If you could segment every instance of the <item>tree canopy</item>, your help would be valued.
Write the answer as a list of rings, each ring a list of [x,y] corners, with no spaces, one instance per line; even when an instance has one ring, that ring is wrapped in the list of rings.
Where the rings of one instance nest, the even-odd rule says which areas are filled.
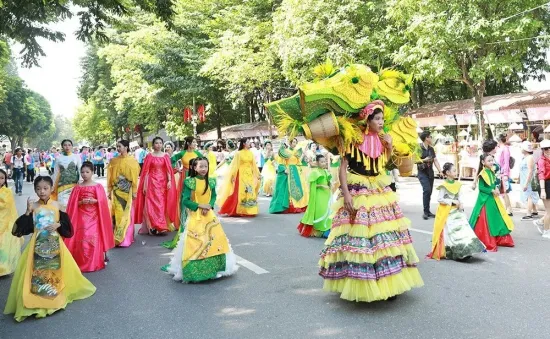
[[[170,26],[173,13],[173,1],[169,0],[51,0],[47,1],[39,0],[25,0],[23,1],[0,1],[0,37],[5,36],[20,42],[24,47],[22,51],[23,57],[23,64],[27,66],[37,66],[39,57],[45,55],[37,39],[42,38],[53,41],[63,41],[65,37],[63,33],[51,29],[47,25],[72,17],[75,10],[81,25],[76,33],[77,38],[84,41],[95,39],[106,42],[107,37],[105,31],[108,26],[116,22],[116,18],[131,15],[138,9],[155,14]]]
[[[375,71],[390,67],[413,73],[416,77],[412,104],[417,106],[432,102],[474,98],[478,110],[483,96],[520,91],[529,78],[541,78],[549,68],[546,56],[549,39],[535,37],[548,35],[550,16],[545,8],[525,11],[541,4],[538,0],[485,1],[477,0],[466,3],[458,1],[413,0],[369,1],[352,0],[332,1],[310,0],[253,0],[244,2],[235,0],[155,1],[124,1],[122,16],[109,6],[118,6],[122,1],[111,1],[103,8],[101,34],[95,33],[83,62],[83,74],[79,93],[84,105],[78,109],[75,125],[77,135],[95,142],[108,142],[133,130],[154,132],[161,128],[178,137],[192,133],[192,125],[183,123],[183,109],[201,105],[206,107],[206,121],[198,124],[197,131],[238,123],[269,120],[263,107],[264,103],[292,94],[301,83],[312,80],[314,66],[329,59],[339,66],[354,62],[369,64]],[[159,8],[170,9],[165,12],[157,12]]]

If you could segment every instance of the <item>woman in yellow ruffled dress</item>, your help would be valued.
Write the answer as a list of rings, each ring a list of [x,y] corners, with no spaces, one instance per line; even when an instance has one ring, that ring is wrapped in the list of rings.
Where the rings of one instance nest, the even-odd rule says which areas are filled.
[[[137,197],[138,183],[138,178],[140,171],[140,166],[134,157],[128,155],[129,143],[127,140],[120,140],[117,144],[117,150],[120,155],[112,160],[109,165],[107,177],[107,187],[108,195],[111,201],[111,207],[114,227],[115,245],[121,247],[129,247],[134,241],[134,215],[133,200]]]
[[[218,199],[218,204],[220,207],[219,215],[238,216],[254,216],[258,214],[258,194],[260,187],[261,176],[253,153],[249,150],[251,142],[246,137],[240,140],[239,150],[235,154],[224,183],[221,189],[221,193]]]
[[[17,218],[17,212],[13,193],[7,184],[8,175],[4,170],[0,169],[0,276],[8,275],[14,272],[17,266],[17,263],[20,257],[21,247],[24,241],[23,238],[14,237],[11,232]]]
[[[384,102],[374,101],[363,109],[359,118],[366,120],[367,129],[363,134],[361,143],[348,146],[342,159],[339,173],[341,185],[341,193],[334,207],[336,212],[333,218],[330,235],[321,254],[319,274],[324,278],[324,290],[340,293],[340,297],[347,300],[368,302],[391,299],[413,288],[422,286],[423,282],[417,268],[418,258],[412,245],[412,239],[408,229],[410,221],[405,218],[397,202],[396,194],[389,187],[391,180],[385,170],[385,165],[392,149],[392,141],[389,135],[380,136],[384,122]]]
[[[269,197],[273,195],[276,173],[275,164],[276,166],[273,148],[271,141],[266,141],[264,144],[264,155],[265,163],[263,167],[261,172],[262,180],[262,187],[261,191],[265,196]]]
[[[70,238],[73,234],[72,226],[68,215],[60,210],[60,204],[51,198],[53,183],[52,178],[39,176],[35,179],[34,188],[40,200],[36,202],[28,200],[26,213],[17,219],[16,224],[13,230],[13,235],[20,237],[28,234],[32,234],[31,238],[20,259],[12,281],[4,314],[13,314],[16,321],[23,321],[26,317],[34,315],[38,318],[42,318],[64,308],[73,301],[87,298],[94,294],[96,289],[82,274],[77,264],[61,238]]]

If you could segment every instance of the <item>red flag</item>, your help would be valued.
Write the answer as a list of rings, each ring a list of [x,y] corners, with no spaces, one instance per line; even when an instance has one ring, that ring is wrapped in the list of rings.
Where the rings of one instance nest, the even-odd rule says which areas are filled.
[[[192,118],[192,112],[190,108],[188,107],[187,106],[184,110],[184,123],[186,123],[191,122]]]
[[[204,105],[200,105],[197,111],[200,123],[205,121],[205,109]]]

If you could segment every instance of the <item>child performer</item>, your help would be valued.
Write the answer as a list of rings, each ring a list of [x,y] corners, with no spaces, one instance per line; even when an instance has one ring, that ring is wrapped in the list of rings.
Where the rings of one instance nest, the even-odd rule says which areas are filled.
[[[67,207],[67,211],[74,229],[74,237],[64,239],[66,245],[82,272],[94,272],[105,268],[106,256],[107,251],[115,246],[114,239],[112,221],[105,191],[102,185],[94,182],[92,179],[93,175],[93,164],[86,160],[82,165],[80,173],[83,181],[74,188],[69,199]]]
[[[433,235],[432,240],[432,249],[428,257],[438,260],[442,258],[457,260],[468,260],[473,255],[485,251],[485,247],[477,237],[473,231],[464,212],[463,204],[460,193],[461,183],[455,180],[457,175],[456,167],[451,163],[445,163],[442,172],[445,177],[444,183],[438,187],[439,193],[438,201],[439,205],[435,218]]]
[[[514,242],[510,234],[514,227],[513,222],[498,197],[499,192],[496,186],[497,180],[493,168],[494,159],[492,155],[487,153],[480,156],[479,181],[479,195],[473,210],[469,221],[473,228],[476,235],[486,247],[488,251],[496,252],[498,246],[514,247]]]
[[[330,186],[331,180],[331,176],[327,169],[328,165],[327,158],[323,155],[318,154],[312,168],[308,178],[310,186],[310,191],[308,206],[304,215],[297,229],[302,236],[307,237],[322,237],[327,238],[331,227],[331,221],[329,217],[330,213],[330,207],[331,191]]]
[[[44,317],[64,308],[73,301],[87,298],[94,294],[96,289],[81,273],[71,254],[60,237],[70,238],[73,234],[72,226],[68,215],[60,210],[60,204],[51,198],[53,187],[53,180],[49,177],[38,176],[34,182],[34,189],[39,198],[37,202],[28,199],[26,213],[18,218],[12,232],[17,238],[32,233],[31,238],[22,255],[12,281],[4,314],[14,314],[15,321],[23,321],[26,317],[34,315],[38,318]]]
[[[209,177],[209,167],[208,160],[204,157],[199,157],[192,160],[190,164],[189,176],[184,180],[184,190],[182,203],[189,210],[184,232],[178,241],[177,247],[173,250],[173,257],[166,269],[168,273],[174,276],[173,280],[181,280],[185,282],[198,282],[230,275],[237,271],[236,259],[221,225],[213,210],[216,199],[216,184],[215,179]]]
[[[17,266],[17,263],[20,257],[21,247],[24,241],[22,238],[17,238],[11,234],[12,228],[17,218],[17,212],[13,192],[8,186],[7,181],[8,177],[6,172],[0,168],[0,276],[8,275],[14,272]]]

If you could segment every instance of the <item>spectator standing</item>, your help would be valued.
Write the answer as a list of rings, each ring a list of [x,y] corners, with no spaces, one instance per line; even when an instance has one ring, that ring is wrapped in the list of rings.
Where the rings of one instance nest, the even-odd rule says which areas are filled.
[[[105,162],[105,152],[103,147],[99,146],[100,147],[96,147],[96,149],[93,160],[94,160],[94,164],[96,172],[97,177],[102,177],[104,176]]]
[[[33,165],[33,170],[35,171],[35,175],[39,174],[40,173],[41,163],[42,159],[39,151],[36,147],[32,153],[32,155],[34,164]],[[29,152],[31,151],[30,149]]]
[[[23,154],[23,150],[21,148],[17,148],[14,155],[11,160],[12,174],[15,184],[16,194],[20,196],[22,195],[22,183],[24,175],[25,167],[25,162]]]
[[[423,219],[426,220],[429,218],[435,218],[435,216],[430,210],[430,203],[435,176],[433,169],[434,163],[439,173],[441,170],[440,165],[436,157],[435,151],[432,145],[432,139],[430,131],[425,131],[421,133],[420,138],[422,142],[421,147],[422,153],[420,158],[422,162],[417,165],[418,171],[418,178],[423,190]]]
[[[509,216],[513,216],[512,208],[510,200],[508,193],[512,192],[510,181],[510,160],[511,158],[509,146],[507,143],[507,134],[500,134],[498,138],[499,146],[496,156],[496,159],[500,167],[500,177],[501,181],[500,192],[502,197],[504,201],[506,210]]]
[[[26,173],[27,175],[26,180],[29,184],[30,183],[34,182],[35,172],[35,165],[36,163],[34,157],[34,153],[32,149],[28,149],[28,153],[25,156]]]

